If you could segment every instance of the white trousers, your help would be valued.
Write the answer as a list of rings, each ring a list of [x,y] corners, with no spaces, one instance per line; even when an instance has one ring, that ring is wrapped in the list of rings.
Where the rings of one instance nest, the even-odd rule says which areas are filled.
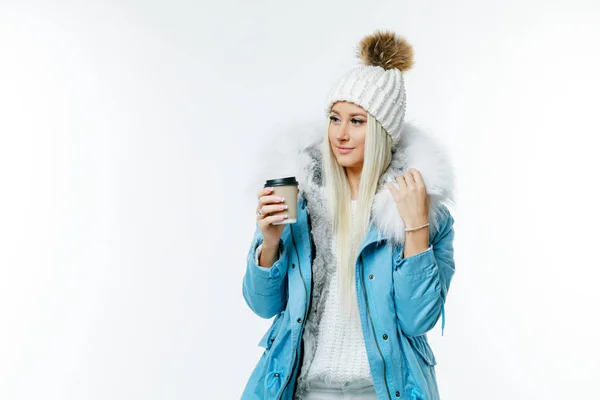
[[[329,384],[319,381],[311,381],[308,387],[308,390],[305,396],[303,396],[303,400],[332,400],[336,399],[351,400],[378,400],[378,398],[374,387],[372,383],[367,381],[357,381],[346,384]]]

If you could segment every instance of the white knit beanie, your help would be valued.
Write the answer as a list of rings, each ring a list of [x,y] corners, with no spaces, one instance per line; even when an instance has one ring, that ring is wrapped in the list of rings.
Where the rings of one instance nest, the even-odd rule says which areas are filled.
[[[403,72],[411,68],[413,64],[413,53],[412,46],[403,38],[389,31],[377,31],[373,34],[365,36],[357,46],[357,57],[365,64],[354,68],[338,79],[331,89],[327,97],[326,112],[328,117],[334,103],[338,101],[347,101],[359,105],[375,117],[392,138],[393,148],[395,148],[400,139],[406,106],[406,98]]]

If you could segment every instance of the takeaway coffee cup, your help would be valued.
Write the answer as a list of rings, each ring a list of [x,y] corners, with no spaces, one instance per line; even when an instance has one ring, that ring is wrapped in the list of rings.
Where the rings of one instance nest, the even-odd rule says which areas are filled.
[[[296,223],[297,221],[298,186],[297,178],[293,177],[290,177],[266,180],[264,187],[273,187],[273,191],[272,194],[284,198],[284,202],[289,208],[270,214],[273,215],[280,215],[287,214],[288,218],[278,222],[273,222],[272,225],[278,225]]]

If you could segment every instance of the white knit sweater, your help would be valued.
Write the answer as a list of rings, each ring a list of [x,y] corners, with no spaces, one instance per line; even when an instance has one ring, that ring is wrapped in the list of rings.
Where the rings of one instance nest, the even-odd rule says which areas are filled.
[[[329,289],[318,330],[316,349],[314,358],[307,373],[307,382],[318,380],[337,385],[342,385],[357,380],[372,381],[359,315],[350,316],[340,313],[340,297],[338,291],[337,271],[329,280]],[[336,239],[334,234],[332,240],[332,252],[336,255]],[[356,206],[356,201],[352,199],[352,207],[353,217]]]
[[[316,349],[314,358],[307,373],[307,382],[316,381],[323,381],[329,384],[340,386],[358,380],[372,382],[361,324],[359,316],[347,316],[339,312],[340,301],[338,290],[337,272],[329,280],[329,290],[325,302],[322,317],[318,329]],[[332,250],[336,255],[336,240],[334,235],[332,239]],[[356,206],[356,201],[352,199],[352,207],[353,217]],[[257,266],[260,253],[260,246],[257,250]]]

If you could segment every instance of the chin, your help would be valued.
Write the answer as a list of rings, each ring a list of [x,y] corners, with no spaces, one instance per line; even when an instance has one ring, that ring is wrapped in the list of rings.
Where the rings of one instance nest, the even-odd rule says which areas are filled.
[[[337,159],[338,164],[343,167],[352,167],[356,165],[357,163],[351,160],[341,159]]]
[[[346,160],[338,158],[336,158],[337,163],[341,166],[344,167],[348,166],[349,165],[351,164]]]

